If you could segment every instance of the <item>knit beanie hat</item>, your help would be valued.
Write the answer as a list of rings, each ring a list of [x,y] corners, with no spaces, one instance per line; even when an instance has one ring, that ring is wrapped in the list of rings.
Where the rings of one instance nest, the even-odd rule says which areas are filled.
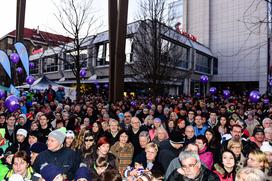
[[[86,167],[80,167],[76,172],[75,177],[75,181],[79,180],[77,179],[81,179],[84,178],[88,180],[86,181],[90,181],[92,180],[91,177],[90,170]]]
[[[55,139],[61,144],[63,144],[64,140],[66,135],[62,132],[59,130],[54,130],[53,132],[52,130],[48,136],[49,137],[51,137]]]
[[[20,113],[19,118],[21,117],[24,118],[25,121],[27,121],[27,118],[25,114],[21,114]]]
[[[256,133],[260,132],[264,134],[264,130],[261,128],[258,127],[254,128],[253,132],[253,136],[255,136]]]
[[[28,134],[27,130],[26,130],[22,128],[18,129],[18,130],[16,134],[17,136],[19,134],[25,136],[23,137],[27,137],[27,132]]]
[[[71,137],[75,138],[75,135],[73,131],[72,130],[68,130],[66,133],[66,137]]]
[[[37,142],[35,143],[30,147],[30,151],[36,153],[40,153],[46,150],[47,149],[47,145],[43,143]]]
[[[42,178],[46,180],[47,181],[52,181],[56,178],[55,177],[61,174],[63,174],[63,173],[62,169],[52,164],[49,164],[45,166],[41,169],[41,174]]]
[[[265,141],[266,142],[263,142],[262,146],[260,148],[261,151],[264,152],[272,152],[272,146],[269,142]]]

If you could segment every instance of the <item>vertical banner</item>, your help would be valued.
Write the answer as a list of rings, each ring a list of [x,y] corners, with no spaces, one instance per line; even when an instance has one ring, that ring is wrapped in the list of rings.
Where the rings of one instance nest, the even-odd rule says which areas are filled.
[[[29,59],[28,54],[26,48],[23,43],[19,42],[18,42],[14,44],[14,46],[20,58],[24,68],[26,72],[27,76],[29,76]]]
[[[3,67],[6,72],[10,78],[11,79],[12,79],[11,76],[11,71],[10,62],[8,57],[6,53],[7,52],[5,52],[2,50],[0,50],[0,63]]]

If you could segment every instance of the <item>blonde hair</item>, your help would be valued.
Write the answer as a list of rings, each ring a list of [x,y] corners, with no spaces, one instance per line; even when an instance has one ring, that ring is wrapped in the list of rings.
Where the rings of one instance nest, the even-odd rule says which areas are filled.
[[[238,143],[241,147],[241,151],[243,149],[243,145],[241,141],[239,141],[229,140],[227,147],[227,149],[231,150],[231,149],[234,145],[238,145]]]
[[[256,158],[256,159],[259,163],[263,163],[262,168],[263,166],[263,169],[270,167],[269,166],[268,160],[264,152],[263,152],[259,150],[255,150],[253,151],[252,151],[248,154],[250,154]]]
[[[242,178],[242,174],[246,175],[246,179],[247,181],[265,181],[265,176],[264,172],[263,172],[260,170],[256,168],[253,168],[245,167],[241,169],[240,169],[237,174],[235,180],[239,181],[243,179],[245,179],[245,178]]]
[[[150,142],[152,143],[148,143],[146,146],[145,150],[152,148],[156,151],[157,154],[158,152],[158,146],[154,143]]]

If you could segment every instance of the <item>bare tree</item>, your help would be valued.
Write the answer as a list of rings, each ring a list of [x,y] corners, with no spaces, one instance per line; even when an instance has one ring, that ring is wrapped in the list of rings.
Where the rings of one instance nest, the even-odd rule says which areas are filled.
[[[59,55],[64,54],[64,56],[58,56],[58,59],[62,61],[64,65],[69,67],[72,71],[76,79],[76,85],[77,99],[78,101],[81,95],[80,90],[81,81],[80,70],[84,67],[86,67],[87,61],[90,57],[91,53],[86,53],[86,48],[92,39],[93,38],[89,36],[96,21],[93,10],[92,5],[92,0],[62,0],[59,4],[55,4],[56,10],[57,8],[57,13],[55,13],[55,16],[65,32],[69,37],[74,40],[70,43],[63,43],[60,47],[59,51],[57,52]]]
[[[129,70],[135,79],[143,83],[147,84],[146,88],[151,89],[152,94],[155,95],[161,94],[164,88],[164,85],[175,82],[185,75],[181,75],[181,71],[175,67],[183,67],[186,69],[188,65],[186,54],[187,49],[181,46],[180,47],[180,42],[173,42],[168,39],[175,39],[175,37],[180,36],[178,33],[168,26],[173,21],[169,17],[167,13],[166,4],[165,0],[145,0],[140,3],[140,6],[137,19],[140,19],[138,31],[134,35],[132,39],[133,49],[132,47],[133,57],[133,63],[128,64]]]

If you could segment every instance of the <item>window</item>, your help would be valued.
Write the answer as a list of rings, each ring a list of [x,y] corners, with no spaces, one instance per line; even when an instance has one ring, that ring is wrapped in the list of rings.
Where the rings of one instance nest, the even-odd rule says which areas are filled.
[[[162,56],[164,60],[169,61],[171,62],[169,63],[177,67],[186,68],[187,70],[189,62],[188,64],[189,51],[188,48],[187,48],[164,39],[162,39],[161,48]]]
[[[64,70],[70,70],[75,68],[75,63],[77,51],[73,51],[71,52],[67,52],[65,55]],[[80,65],[81,63],[82,68],[86,68],[87,67],[88,55],[88,51],[87,49],[83,49],[79,51]]]
[[[53,55],[55,56],[46,57],[43,59],[44,63],[44,72],[53,72],[58,71],[58,60],[57,55]]]
[[[125,52],[126,56],[126,62],[128,63],[133,61],[132,58],[133,55],[132,50],[132,39],[128,38],[126,40]]]
[[[8,38],[7,43],[8,41],[8,44],[12,45],[13,43],[13,39],[12,38]]]
[[[211,73],[211,58],[208,56],[198,53],[196,53],[196,71],[197,71],[209,74]]]
[[[30,70],[30,74],[39,74],[40,66],[40,61],[42,60],[39,59],[37,59],[32,61],[29,63],[33,63],[34,64],[34,68],[31,68]]]
[[[100,66],[109,64],[109,43],[105,44],[99,44],[97,47],[97,51],[96,66]]]
[[[218,59],[214,58],[213,61],[213,74],[216,75],[218,74]]]

